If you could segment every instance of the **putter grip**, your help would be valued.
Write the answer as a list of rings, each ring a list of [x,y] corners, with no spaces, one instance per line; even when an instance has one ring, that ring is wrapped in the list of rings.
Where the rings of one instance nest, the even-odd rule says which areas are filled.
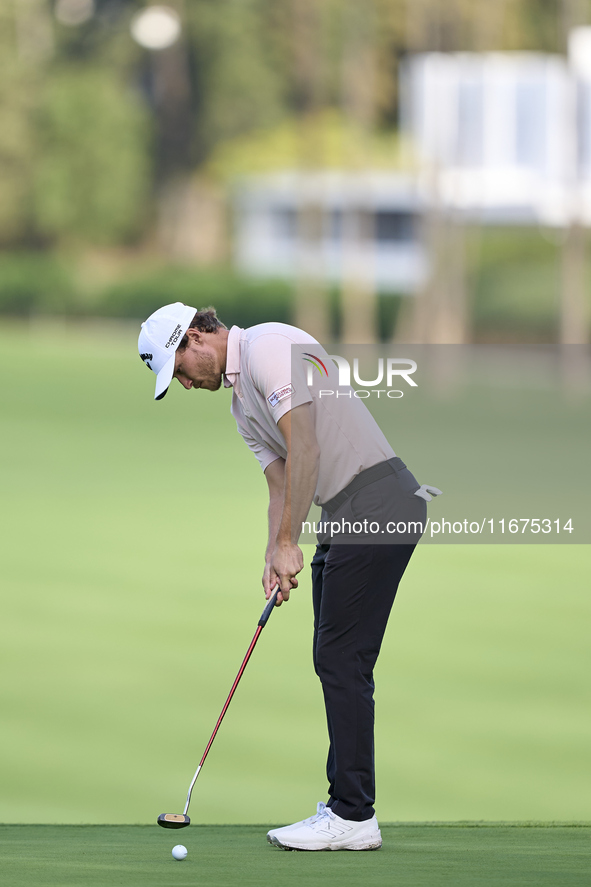
[[[279,590],[277,589],[268,602],[259,620],[258,624],[261,628],[265,626],[275,606]]]

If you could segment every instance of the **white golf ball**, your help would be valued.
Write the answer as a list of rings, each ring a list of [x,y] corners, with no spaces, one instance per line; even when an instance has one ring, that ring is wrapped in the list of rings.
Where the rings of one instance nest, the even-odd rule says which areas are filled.
[[[184,860],[187,856],[188,852],[186,847],[182,845],[175,845],[172,850],[172,855],[174,859],[179,861]]]

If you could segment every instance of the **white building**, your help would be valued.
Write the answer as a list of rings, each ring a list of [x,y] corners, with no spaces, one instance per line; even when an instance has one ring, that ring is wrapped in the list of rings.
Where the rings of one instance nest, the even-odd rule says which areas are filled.
[[[439,199],[487,222],[566,225],[574,215],[591,224],[591,80],[584,64],[587,52],[591,55],[588,34],[591,29],[583,28],[572,32],[570,61],[564,57],[532,53],[426,53],[410,57],[403,65],[401,96],[401,129],[410,137],[423,170],[437,183]]]
[[[414,174],[377,173],[286,173],[249,178],[237,189],[235,201],[235,262],[241,270],[259,275],[293,277],[300,268],[336,283],[353,268],[363,266],[378,291],[408,293],[413,291],[424,281],[429,265],[419,229],[421,215],[434,204],[485,224],[567,225],[576,220],[591,226],[591,28],[576,28],[571,34],[568,57],[535,53],[428,53],[411,56],[402,64],[400,129],[412,146],[416,162]],[[315,204],[322,218],[322,234],[313,248],[301,237],[302,208]],[[355,211],[370,219],[364,242],[350,240],[344,222]]]
[[[352,212],[367,216],[370,236],[354,246],[378,290],[403,293],[413,292],[425,277],[426,263],[417,226],[423,207],[417,182],[409,175],[371,173],[365,174],[285,172],[281,174],[253,177],[246,180],[237,188],[234,204],[235,229],[234,256],[237,267],[246,272],[264,276],[293,277],[301,265],[315,269],[318,276],[336,283],[341,279],[345,262],[352,247],[344,226]],[[299,234],[302,209],[307,206],[317,207],[321,220],[321,235],[316,245],[306,246]]]

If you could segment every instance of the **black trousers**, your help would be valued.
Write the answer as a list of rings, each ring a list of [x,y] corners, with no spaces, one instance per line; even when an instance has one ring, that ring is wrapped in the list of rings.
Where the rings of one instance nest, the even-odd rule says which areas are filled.
[[[328,804],[337,815],[347,820],[364,821],[374,816],[375,788],[374,757],[374,688],[373,671],[400,580],[415,548],[415,544],[333,544],[318,545],[312,563],[314,622],[313,652],[315,669],[323,688],[330,744],[327,763],[329,790]]]

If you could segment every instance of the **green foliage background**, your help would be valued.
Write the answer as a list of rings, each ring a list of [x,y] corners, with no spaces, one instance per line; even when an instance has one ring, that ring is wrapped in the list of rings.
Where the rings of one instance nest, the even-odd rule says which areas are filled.
[[[100,275],[95,277],[73,254],[23,250],[0,254],[0,315],[19,316],[84,316],[143,319],[163,304],[177,300],[200,307],[213,303],[226,323],[247,326],[270,320],[290,323],[294,321],[294,294],[292,285],[287,281],[254,279],[240,274],[228,267],[199,268],[192,265],[167,263],[157,258],[136,258],[125,262],[105,279]],[[559,244],[548,241],[538,229],[506,229],[472,231],[469,240],[469,273],[471,282],[473,330],[476,341],[556,341],[558,324]],[[392,292],[379,295],[376,334],[377,341],[390,341],[404,297]],[[341,324],[337,290],[330,295],[333,339],[338,339]]]
[[[153,100],[149,93],[150,54],[133,43],[129,30],[130,19],[140,6],[137,0],[97,1],[95,17],[78,27],[66,27],[55,19],[51,0],[0,0],[0,243],[6,246],[129,243],[150,233],[157,194],[158,167]],[[318,126],[326,115],[338,113],[352,126],[343,92],[349,52],[359,26],[351,0],[306,0],[294,6],[292,0],[194,1],[183,6],[183,45],[190,83],[191,153],[194,168],[224,173],[222,159],[246,138],[273,141],[275,131],[312,115]],[[432,0],[419,5],[400,0],[372,0],[364,6],[363,25],[371,29],[374,68],[372,137],[391,136],[397,116],[397,65],[406,52],[421,50],[530,50],[564,52],[568,27],[586,20],[591,10],[588,0],[577,5],[579,19],[571,18],[557,0],[516,0],[495,11],[490,4]],[[304,63],[311,39],[321,60],[316,72]]]
[[[147,116],[137,99],[124,90],[116,71],[102,67],[77,64],[64,66],[55,72],[44,89],[43,104],[39,112],[39,140],[43,148],[36,160],[34,177],[37,225],[41,234],[54,240],[69,239],[94,243],[116,243],[142,230],[150,187],[149,134]]]
[[[51,0],[0,0],[0,313],[11,315],[59,314],[143,317],[154,307],[156,293],[200,303],[213,302],[245,323],[257,323],[266,313],[275,319],[291,319],[293,296],[285,283],[248,281],[227,270],[227,258],[206,271],[163,254],[159,216],[164,180],[161,138],[164,124],[158,113],[155,84],[158,54],[141,49],[132,39],[129,26],[140,0],[98,0],[94,17],[77,28],[59,23]],[[187,168],[179,170],[192,181],[205,182],[228,197],[232,182],[240,175],[306,165],[310,133],[317,144],[316,166],[357,169],[360,163],[384,170],[410,161],[411,153],[397,138],[399,61],[411,50],[527,50],[564,53],[568,28],[586,21],[591,13],[589,0],[570,6],[554,0],[514,0],[509,4],[392,0],[370,0],[359,23],[358,5],[350,0],[219,0],[195,0],[182,6],[183,34],[180,49],[189,91],[186,110]],[[474,339],[554,341],[557,335],[560,249],[537,231],[474,231],[469,236],[471,311]],[[344,84],[359,27],[371,31],[373,115],[363,133],[346,98]],[[401,296],[387,293],[379,298],[377,339],[389,339],[399,312]],[[332,327],[338,334],[339,318],[335,307]]]

